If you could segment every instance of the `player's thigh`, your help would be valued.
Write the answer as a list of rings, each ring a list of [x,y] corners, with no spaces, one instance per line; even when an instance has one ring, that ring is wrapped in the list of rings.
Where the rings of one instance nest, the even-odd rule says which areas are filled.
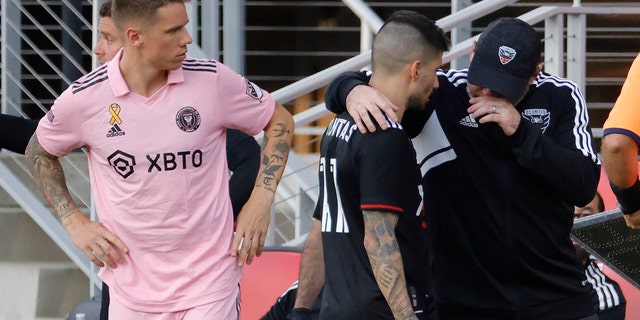
[[[186,311],[163,313],[152,313],[136,311],[129,308],[123,305],[116,299],[111,299],[109,306],[109,319],[125,319],[148,320],[180,320],[184,319]]]
[[[224,319],[235,320],[239,319],[240,307],[240,297],[239,286],[237,286],[226,299],[221,300],[205,305],[197,307],[187,310],[183,320]]]
[[[148,320],[199,320],[216,319],[235,320],[239,319],[240,303],[240,299],[239,286],[237,286],[227,298],[207,304],[199,306],[186,310],[176,312],[160,313],[153,313],[141,312],[130,309],[118,302],[117,299],[111,299],[109,307],[109,319],[125,319]]]

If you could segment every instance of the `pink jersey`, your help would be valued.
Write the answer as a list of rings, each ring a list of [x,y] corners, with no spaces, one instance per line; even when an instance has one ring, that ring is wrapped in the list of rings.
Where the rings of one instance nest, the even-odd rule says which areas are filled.
[[[225,144],[225,128],[234,128],[254,136],[265,127],[273,114],[275,103],[273,97],[217,61],[187,58],[180,69],[169,72],[167,85],[148,98],[129,91],[119,68],[121,50],[114,60],[78,80],[58,98],[47,115],[40,122],[36,134],[42,147],[53,155],[63,156],[82,146],[87,148],[92,188],[100,221],[130,248],[130,252],[116,269],[103,267],[99,275],[109,286],[113,297],[131,309],[147,312],[169,312],[182,310],[225,298],[238,285],[242,272],[234,258],[229,255],[233,232],[233,215],[228,193],[228,179]]]

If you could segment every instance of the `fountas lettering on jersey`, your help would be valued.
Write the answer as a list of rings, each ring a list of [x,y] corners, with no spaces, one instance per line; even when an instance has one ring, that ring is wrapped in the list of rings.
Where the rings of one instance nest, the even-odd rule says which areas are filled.
[[[335,118],[329,124],[325,133],[326,136],[333,136],[348,142],[352,136],[353,132],[357,129],[357,125],[345,119]]]

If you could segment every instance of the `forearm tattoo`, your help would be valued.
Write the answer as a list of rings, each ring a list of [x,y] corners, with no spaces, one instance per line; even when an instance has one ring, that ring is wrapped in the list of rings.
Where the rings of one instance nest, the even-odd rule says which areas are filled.
[[[415,315],[411,305],[404,276],[403,262],[395,235],[395,228],[398,219],[397,215],[386,212],[364,211],[363,214],[364,218],[365,232],[364,243],[371,265],[374,276],[396,319],[412,319]]]
[[[261,187],[274,192],[281,177],[290,149],[292,138],[293,140],[292,130],[282,123],[276,123],[265,133],[262,151],[262,161],[260,174],[256,186]]]
[[[25,151],[25,155],[27,159],[27,163],[32,173],[35,183],[40,189],[48,203],[51,205],[54,212],[60,220],[79,209],[73,201],[67,188],[64,173],[61,165],[57,157],[52,156],[43,149],[38,142],[34,135],[30,141]]]

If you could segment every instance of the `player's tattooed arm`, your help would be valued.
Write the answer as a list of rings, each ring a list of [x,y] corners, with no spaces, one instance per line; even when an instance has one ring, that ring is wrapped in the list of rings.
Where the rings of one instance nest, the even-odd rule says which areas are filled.
[[[364,245],[367,252],[374,276],[394,315],[395,319],[416,319],[407,290],[402,259],[401,255],[395,234],[395,227],[398,221],[398,216],[392,213],[373,211],[363,211],[365,232],[364,241]]]
[[[106,264],[115,269],[118,264],[123,262],[121,254],[115,249],[120,249],[121,252],[128,253],[129,249],[120,239],[108,230],[99,222],[90,220],[84,216],[73,200],[68,190],[63,170],[58,157],[50,154],[42,148],[34,133],[25,151],[27,162],[36,183],[55,213],[61,221],[63,226],[69,234],[72,241],[93,263],[102,268]]]
[[[36,135],[34,134],[30,140],[25,151],[25,156],[27,160],[27,164],[31,171],[35,182],[39,188],[57,216],[61,220],[74,213],[80,211],[71,196],[68,190],[63,170],[58,157],[51,155],[41,147]]]
[[[272,120],[265,129],[264,141],[262,151],[261,169],[255,186],[263,188],[275,193],[276,188],[280,180],[290,151],[293,138],[294,124],[290,115],[282,106],[278,104],[275,111]]]
[[[284,171],[293,139],[294,124],[293,117],[282,105],[276,103],[275,109],[270,121],[264,128],[264,138],[261,156],[262,161],[251,196],[240,212],[236,221],[236,230],[231,249],[231,255],[237,257],[238,265],[250,264],[255,256],[259,256],[263,249],[268,228],[271,218],[270,214],[277,187]]]

